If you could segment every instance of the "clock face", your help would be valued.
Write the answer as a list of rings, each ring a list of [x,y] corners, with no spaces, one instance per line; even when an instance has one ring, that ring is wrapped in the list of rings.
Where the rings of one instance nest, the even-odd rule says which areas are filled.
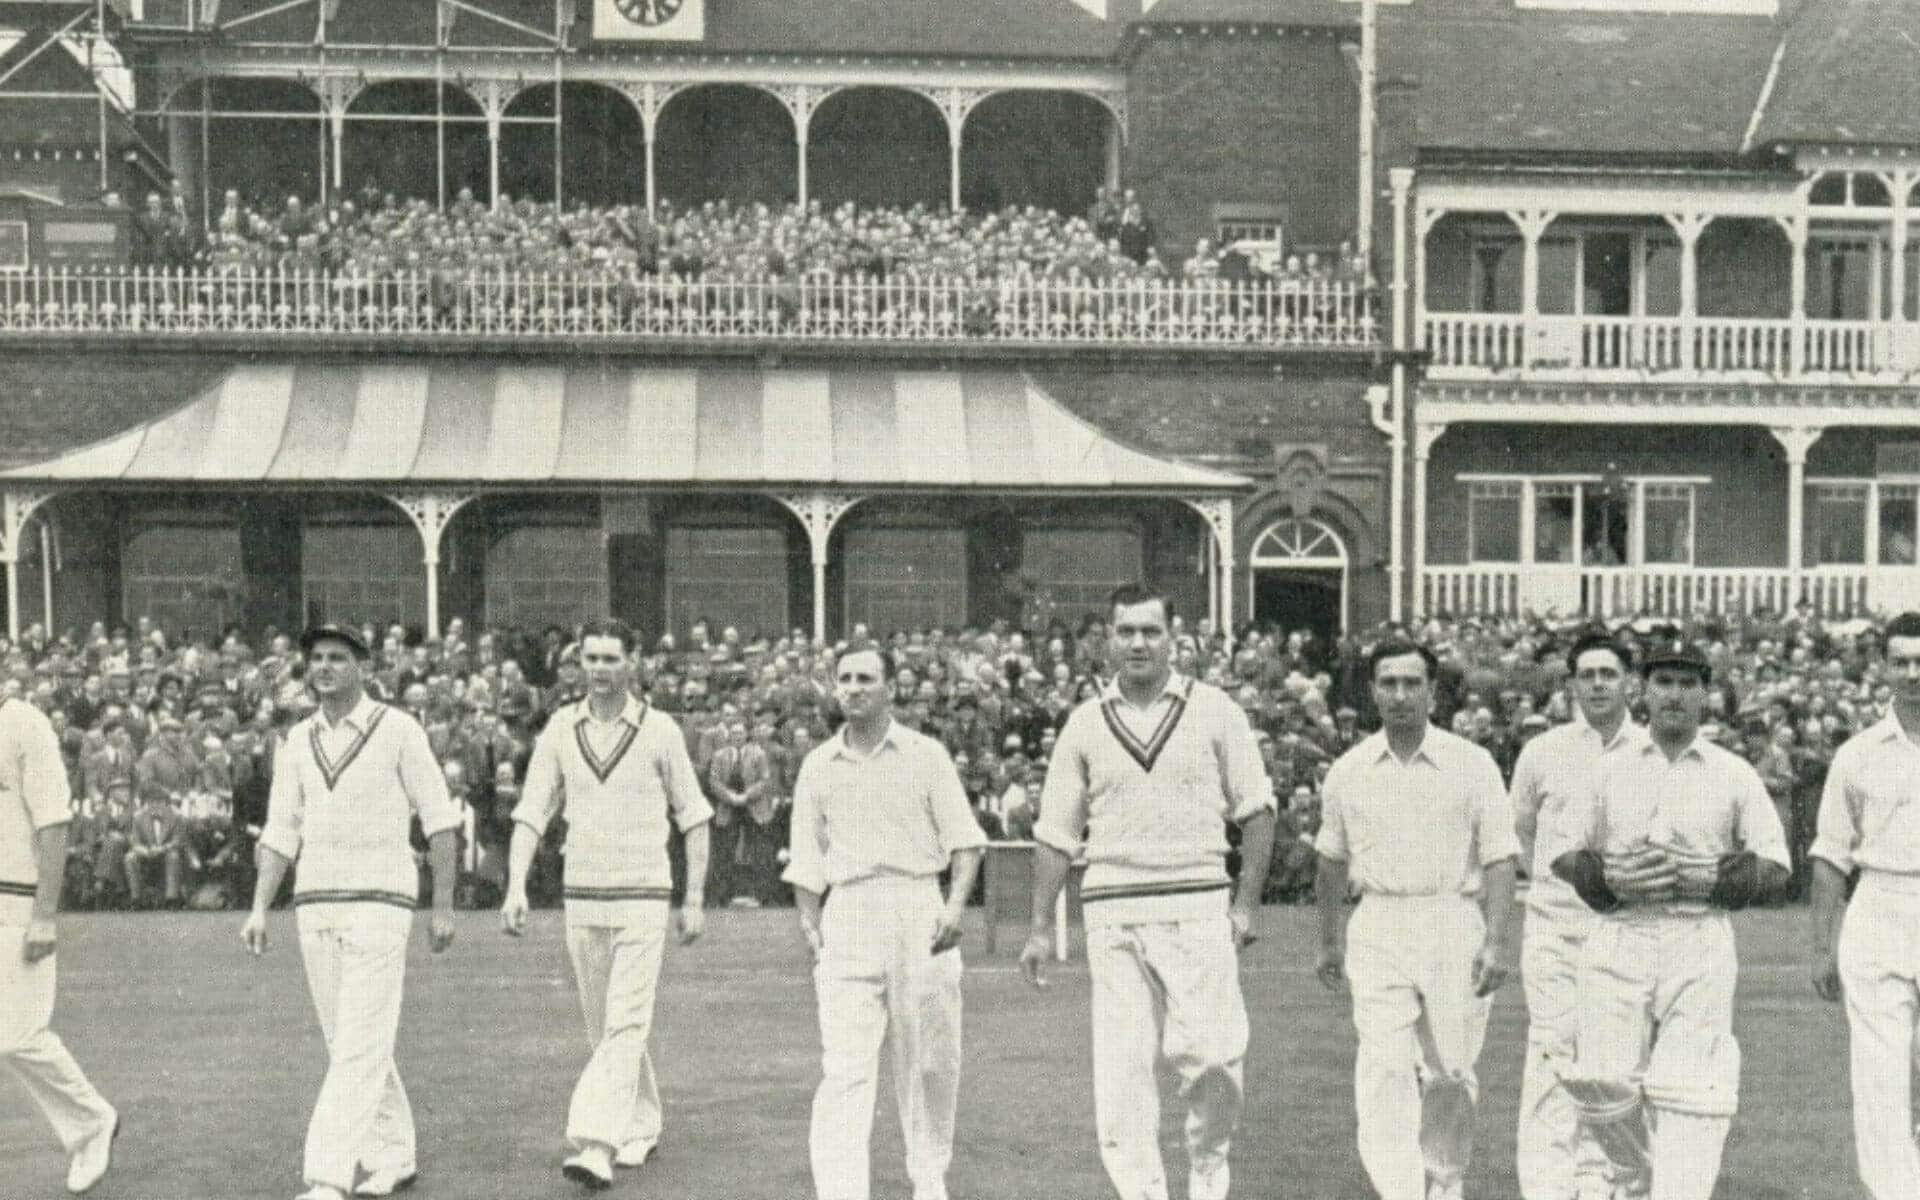
[[[672,19],[680,9],[683,0],[614,0],[618,10],[628,19],[641,25],[660,25]]]

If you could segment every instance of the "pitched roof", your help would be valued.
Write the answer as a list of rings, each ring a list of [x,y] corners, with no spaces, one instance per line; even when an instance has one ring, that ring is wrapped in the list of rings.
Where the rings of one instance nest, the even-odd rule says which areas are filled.
[[[1736,154],[1760,96],[1780,31],[1773,17],[1622,14],[1461,5],[1443,10],[1438,5],[1396,17],[1382,39],[1414,42],[1415,50],[1400,64],[1418,76],[1418,142],[1422,150],[1556,155],[1690,157]]]
[[[1779,76],[1758,128],[1756,143],[1819,142],[1920,145],[1920,5],[1910,0],[1806,0],[1789,25]]]

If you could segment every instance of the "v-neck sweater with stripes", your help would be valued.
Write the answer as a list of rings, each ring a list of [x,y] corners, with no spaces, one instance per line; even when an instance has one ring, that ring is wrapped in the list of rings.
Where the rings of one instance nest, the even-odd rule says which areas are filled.
[[[1277,804],[1245,712],[1221,689],[1175,674],[1154,702],[1143,710],[1128,703],[1114,684],[1074,710],[1059,735],[1042,792],[1034,839],[1074,857],[1084,853],[1088,865],[1081,892],[1089,921],[1171,920],[1225,913],[1227,820],[1239,823]]]
[[[464,815],[450,794],[423,727],[407,712],[365,697],[342,721],[333,724],[319,711],[295,724],[276,754],[267,821],[259,843],[296,862],[294,903],[370,902],[413,908],[421,889],[410,836],[410,819],[418,815],[425,836],[461,827]]]
[[[585,699],[558,709],[537,739],[513,820],[542,835],[553,818],[564,810],[567,823],[563,888],[568,922],[575,925],[628,924],[637,904],[669,901],[672,885],[668,852],[669,820],[683,832],[712,819],[713,811],[702,790],[679,726],[668,716],[630,697],[620,715],[610,722],[595,721]]]

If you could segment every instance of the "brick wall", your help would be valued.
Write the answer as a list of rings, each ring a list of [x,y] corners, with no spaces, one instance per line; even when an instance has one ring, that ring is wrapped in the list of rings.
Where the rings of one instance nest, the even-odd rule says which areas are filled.
[[[1157,228],[1163,256],[1186,256],[1197,237],[1212,236],[1211,210],[1214,203],[1272,203],[1288,207],[1287,241],[1330,246],[1351,234],[1355,211],[1358,98],[1356,82],[1336,39],[1321,31],[1174,31],[1161,27],[1143,40],[1129,71],[1130,142],[1125,157],[1125,182],[1139,191]]]

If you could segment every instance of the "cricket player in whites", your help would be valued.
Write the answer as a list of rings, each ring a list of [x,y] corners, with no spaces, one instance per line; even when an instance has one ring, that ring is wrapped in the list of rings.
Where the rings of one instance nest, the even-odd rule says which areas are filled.
[[[91,1189],[106,1173],[119,1123],[118,1113],[92,1086],[58,1036],[49,1029],[56,994],[56,918],[64,877],[70,809],[69,783],[57,738],[46,716],[22,699],[0,697],[0,1058],[47,1117],[69,1158],[68,1189],[77,1194]]]
[[[406,957],[420,885],[410,838],[410,821],[417,816],[429,844],[434,888],[428,945],[438,955],[454,940],[452,909],[461,810],[452,800],[424,729],[407,712],[373,700],[363,690],[368,646],[350,629],[329,625],[308,629],[301,638],[308,686],[320,709],[293,726],[275,758],[268,817],[258,843],[259,872],[251,911],[241,930],[243,943],[256,957],[268,948],[267,912],[292,864],[299,863],[293,894],[300,948],[328,1055],[329,1065],[307,1131],[303,1175],[309,1187],[299,1200],[339,1200],[346,1195],[383,1196],[410,1186],[418,1172],[413,1114],[393,1058],[402,1005]]]
[[[1603,1157],[1580,1133],[1578,1109],[1559,1081],[1573,1060],[1575,1037],[1573,1014],[1579,957],[1593,913],[1538,851],[1553,844],[1556,829],[1583,810],[1582,800],[1612,763],[1645,747],[1648,735],[1626,715],[1633,656],[1627,645],[1597,631],[1578,638],[1567,655],[1571,688],[1581,719],[1541,734],[1525,746],[1513,771],[1511,797],[1522,854],[1531,867],[1521,964],[1530,1025],[1519,1109],[1516,1171],[1523,1200],[1606,1200]]]
[[[962,993],[961,924],[986,841],[970,807],[954,764],[941,742],[904,727],[890,717],[893,667],[880,651],[860,645],[842,652],[835,663],[835,693],[846,721],[839,733],[809,752],[796,779],[791,817],[790,859],[784,878],[794,886],[802,933],[813,953],[824,1074],[813,1101],[808,1147],[818,1200],[869,1200],[869,1151],[881,1041],[891,1036],[895,1092],[914,1200],[947,1200],[945,1175],[952,1156],[961,1065]],[[937,875],[951,867],[947,896],[941,897]]]
[[[1885,632],[1885,674],[1895,690],[1892,713],[1839,748],[1828,774],[1813,845],[1813,982],[1818,993],[1830,1003],[1843,999],[1850,1031],[1853,1114],[1859,1175],[1872,1200],[1899,1200],[1920,1195],[1920,1149],[1915,1145],[1910,1067],[1920,1009],[1920,746],[1920,615],[1909,611],[1892,620]],[[1845,884],[1856,867],[1861,877],[1849,904]]]
[[[1576,987],[1576,1060],[1561,1082],[1580,1108],[1583,1128],[1605,1154],[1612,1200],[1707,1200],[1713,1191],[1739,1091],[1740,1052],[1731,1028],[1737,964],[1729,913],[1783,885],[1791,872],[1779,817],[1757,772],[1741,758],[1698,737],[1712,671],[1702,653],[1682,641],[1649,652],[1642,668],[1649,719],[1647,744],[1598,763],[1599,785],[1563,829],[1541,832],[1557,840],[1539,851],[1597,914],[1584,943]]]
[[[1054,748],[1040,802],[1031,933],[1019,957],[1033,985],[1043,987],[1042,965],[1051,951],[1054,905],[1073,859],[1084,852],[1088,866],[1081,892],[1090,976],[1095,1111],[1101,1157],[1119,1200],[1168,1200],[1168,1186],[1159,1145],[1158,1062],[1174,1064],[1187,1110],[1188,1190],[1191,1200],[1225,1200],[1230,1186],[1229,1153],[1244,1102],[1243,1066],[1250,1033],[1238,971],[1238,952],[1254,940],[1254,917],[1269,864],[1277,810],[1272,790],[1245,712],[1222,690],[1176,674],[1171,667],[1171,607],[1163,594],[1129,585],[1113,595],[1110,654],[1115,680],[1071,713]],[[1226,824],[1240,824],[1242,863],[1237,894],[1229,906]]]
[[[1478,1065],[1493,995],[1511,971],[1506,937],[1513,909],[1518,844],[1511,809],[1497,766],[1485,749],[1430,724],[1437,661],[1426,646],[1389,638],[1369,653],[1369,675],[1383,727],[1340,756],[1325,779],[1317,895],[1322,917],[1321,980],[1330,990],[1351,979],[1353,1019],[1358,1039],[1355,1085],[1359,1156],[1381,1200],[1459,1200],[1474,1138]],[[1363,895],[1348,921],[1350,885]]]
[[[679,941],[691,944],[704,930],[703,896],[712,815],[677,723],[635,697],[629,689],[634,633],[620,621],[600,620],[585,625],[579,645],[588,696],[555,711],[536,741],[515,811],[502,923],[506,933],[519,937],[528,925],[527,877],[539,843],[552,819],[564,810],[568,821],[563,888],[567,944],[592,1054],[572,1094],[565,1135],[576,1152],[562,1165],[564,1174],[592,1191],[611,1186],[614,1166],[640,1166],[652,1154],[662,1131],[662,1108],[648,1045],[669,918],[671,879],[668,854],[669,820],[685,834],[688,883],[678,923]]]

